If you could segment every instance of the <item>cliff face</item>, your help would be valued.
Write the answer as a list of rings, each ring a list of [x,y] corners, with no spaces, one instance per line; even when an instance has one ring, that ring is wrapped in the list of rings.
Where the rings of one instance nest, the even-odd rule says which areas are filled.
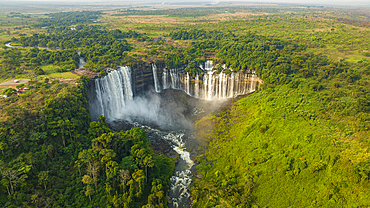
[[[224,73],[218,74],[211,70],[212,68],[212,63],[204,63],[202,66],[204,72],[203,76],[194,77],[187,74],[187,72],[182,69],[167,69],[163,60],[154,63],[146,62],[138,62],[135,64],[130,66],[131,70],[131,85],[134,96],[137,96],[151,89],[155,90],[159,92],[164,89],[170,88],[183,90],[193,97],[206,98],[210,99],[215,96],[219,98],[231,97],[237,94],[244,94],[248,91],[258,90],[259,84],[262,84],[263,82],[249,70],[246,72],[235,72],[233,76]],[[227,90],[232,90],[237,92],[220,92]],[[155,83],[154,71],[156,74],[157,83]],[[155,72],[153,69],[153,63],[156,68]]]
[[[177,69],[167,69],[163,62],[152,63],[146,62],[141,62],[131,66],[125,66],[109,72],[107,76],[96,79],[92,81],[90,89],[90,102],[91,115],[93,119],[100,115],[106,116],[107,118],[117,116],[116,114],[126,108],[127,103],[133,100],[149,90],[153,90],[158,93],[162,92],[165,89],[174,89],[181,90],[193,97],[208,100],[218,100],[230,98],[240,95],[251,93],[258,89],[260,81],[254,72],[230,72],[223,71],[217,74],[213,67],[211,61],[208,61],[202,66],[203,76],[197,75],[194,78],[181,68]]]
[[[151,63],[147,62],[143,62],[139,63],[134,64],[136,65],[131,66],[132,70],[132,86],[134,93],[135,96],[143,93],[154,87],[154,80],[153,71]],[[158,69],[157,73],[160,78],[162,77],[163,69],[158,67]]]

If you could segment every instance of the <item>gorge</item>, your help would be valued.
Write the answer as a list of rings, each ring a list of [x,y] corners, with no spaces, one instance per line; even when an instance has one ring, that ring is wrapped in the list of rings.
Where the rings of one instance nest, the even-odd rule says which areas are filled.
[[[191,159],[190,150],[187,151],[188,143],[197,143],[196,139],[192,133],[193,124],[195,116],[213,103],[221,103],[227,99],[253,92],[257,89],[259,81],[254,73],[250,71],[244,72],[240,71],[227,74],[225,70],[218,73],[214,70],[212,61],[207,61],[199,67],[204,74],[193,77],[182,68],[176,69],[169,69],[162,64],[143,64],[135,66],[121,66],[116,70],[110,70],[106,76],[93,80],[89,92],[89,106],[91,118],[95,120],[101,115],[105,116],[108,122],[114,125],[121,122],[129,122],[131,126],[144,128],[147,134],[156,136],[169,143],[173,149],[180,157],[176,166],[174,174],[171,179],[171,185],[169,193],[172,203],[169,203],[169,207],[190,207],[190,194],[188,188],[192,181],[192,174],[191,169],[194,163]],[[188,101],[192,99],[207,103],[201,107],[193,102]],[[183,97],[184,101],[176,102],[180,98],[176,95]],[[169,93],[164,93],[168,90],[173,91]]]

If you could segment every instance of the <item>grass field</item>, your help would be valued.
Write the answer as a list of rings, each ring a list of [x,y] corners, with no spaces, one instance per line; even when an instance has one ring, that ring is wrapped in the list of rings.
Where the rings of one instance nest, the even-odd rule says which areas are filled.
[[[357,130],[351,133],[347,131],[352,127],[346,125],[355,122],[333,115],[329,115],[333,119],[330,123],[319,109],[324,107],[319,99],[320,95],[309,90],[308,86],[293,90],[284,86],[271,90],[260,91],[240,100],[230,109],[201,119],[196,125],[198,137],[210,139],[209,146],[204,155],[197,156],[202,163],[197,168],[204,176],[202,184],[197,178],[192,189],[193,193],[203,194],[204,200],[194,197],[196,205],[193,207],[210,207],[223,201],[220,192],[216,193],[211,185],[205,186],[210,180],[215,184],[222,184],[222,190],[226,190],[234,184],[251,189],[253,188],[252,196],[254,203],[260,207],[342,207],[339,205],[348,205],[359,204],[365,207],[369,207],[369,180],[360,181],[354,170],[359,163],[369,157],[367,135]],[[198,192],[200,187],[206,187],[204,192]],[[256,186],[247,186],[252,180]],[[208,160],[201,159],[205,154]]]
[[[49,75],[55,73],[57,73],[56,69],[60,68],[58,67],[60,66],[54,66],[56,65],[48,64],[50,65],[45,65],[40,67],[45,73],[45,75]]]
[[[62,73],[55,73],[44,75],[39,76],[39,77],[44,78],[55,78],[70,79],[76,79],[80,77],[78,75],[74,74],[71,72],[64,72]]]

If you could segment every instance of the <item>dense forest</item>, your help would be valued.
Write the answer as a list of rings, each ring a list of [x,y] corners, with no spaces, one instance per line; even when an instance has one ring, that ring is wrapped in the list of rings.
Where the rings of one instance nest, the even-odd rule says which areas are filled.
[[[29,88],[24,92],[17,94],[14,88],[0,88],[8,98],[0,98],[0,182],[0,204],[4,207],[167,207],[167,195],[175,165],[174,160],[154,152],[144,129],[138,128],[117,132],[110,129],[104,116],[90,123],[88,105],[89,79],[84,76],[72,80],[43,78],[49,68],[62,75],[76,69],[81,55],[86,61],[85,70],[104,77],[107,67],[131,65],[140,62],[154,62],[163,61],[168,68],[184,68],[191,76],[204,75],[199,65],[208,60],[213,60],[216,72],[230,74],[236,71],[255,72],[261,81],[260,90],[197,120],[194,124],[196,139],[205,142],[194,159],[197,173],[190,188],[193,207],[368,207],[370,200],[369,178],[370,174],[369,134],[370,124],[370,68],[367,20],[368,12],[330,8],[282,7],[278,6],[220,7],[160,9],[151,10],[126,8],[121,10],[88,12],[64,12],[47,14],[48,18],[40,18],[34,26],[35,30],[25,35],[10,34],[2,41],[18,47],[0,49],[0,74],[3,80],[10,78],[33,78],[26,85],[18,85],[15,89]],[[150,22],[152,18],[159,18],[157,23]]]
[[[50,51],[46,50],[41,50],[37,48],[32,48],[27,51],[22,51],[16,48],[13,48],[0,52],[2,56],[2,66],[1,73],[5,79],[6,78],[13,76],[18,73],[25,73],[26,71],[30,71],[37,75],[41,75],[45,73],[40,67],[40,66],[49,64],[53,64],[60,67],[56,68],[58,72],[65,72],[74,69],[78,66],[79,61],[79,57],[75,50],[71,49]]]
[[[124,38],[137,38],[142,36],[134,31],[123,32],[120,30],[104,31],[94,27],[87,27],[81,30],[69,30],[62,32],[56,32],[48,35],[42,34],[35,34],[30,37],[23,37],[11,40],[24,46],[38,46],[47,47],[53,49],[66,50],[79,49],[82,51],[81,56],[85,57],[90,63],[103,65],[118,64],[122,63],[126,56],[124,52],[130,51],[132,47],[127,42]]]
[[[63,207],[67,206],[80,207],[104,207],[108,206],[119,207],[140,207],[146,204],[162,207],[166,204],[165,192],[169,186],[169,179],[174,168],[174,162],[169,158],[159,156],[153,153],[143,129],[135,128],[128,131],[112,132],[105,123],[105,118],[101,117],[96,121],[90,123],[89,113],[86,107],[86,87],[89,79],[82,76],[77,86],[70,85],[57,82],[50,83],[46,80],[28,82],[28,87],[32,90],[24,94],[2,102],[3,109],[2,113],[7,119],[1,122],[1,148],[2,152],[0,161],[2,178],[1,203],[7,207],[35,206],[40,207]],[[30,103],[27,106],[21,103]]]

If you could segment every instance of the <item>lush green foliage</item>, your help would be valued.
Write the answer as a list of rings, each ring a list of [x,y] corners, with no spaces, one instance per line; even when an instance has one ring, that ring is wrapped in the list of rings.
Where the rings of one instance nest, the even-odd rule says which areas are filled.
[[[151,152],[149,143],[144,129],[134,128],[125,132],[112,132],[104,123],[105,118],[101,116],[98,122],[91,122],[89,132],[91,136],[96,137],[92,141],[92,148],[80,152],[76,163],[78,167],[84,170],[85,174],[82,178],[82,182],[87,185],[85,194],[91,200],[94,207],[104,207],[111,204],[115,207],[140,207],[146,204],[154,206],[163,207],[167,204],[167,200],[164,193],[168,190],[171,176],[174,169],[174,164],[172,160],[166,157],[160,157]],[[107,201],[102,201],[103,197]]]
[[[94,72],[105,71],[103,67],[130,64],[139,60],[152,61],[163,59],[168,68],[186,67],[185,71],[194,76],[201,73],[198,66],[207,59],[213,59],[219,73],[223,63],[233,70],[253,70],[263,81],[262,90],[237,102],[228,109],[205,117],[196,123],[197,136],[210,142],[198,159],[198,174],[204,175],[202,179],[195,179],[191,189],[194,207],[344,207],[369,207],[370,156],[368,152],[370,120],[370,72],[368,30],[369,15],[361,10],[349,10],[308,7],[250,6],[246,7],[219,7],[158,10],[123,10],[115,13],[85,12],[52,13],[49,18],[39,20],[37,27],[47,26],[47,33],[42,30],[25,35],[26,28],[19,27],[19,32],[1,30],[1,37],[8,42],[13,34],[12,44],[27,46],[47,46],[54,51],[31,48],[14,48],[1,51],[0,75],[5,78],[14,77],[31,71],[35,74],[49,73],[44,68],[52,64],[58,72],[77,68],[78,59],[77,48]],[[76,87],[56,82],[40,81],[31,83],[32,91],[1,101],[2,122],[0,126],[1,174],[0,202],[6,207],[46,206],[63,207],[149,207],[166,205],[166,193],[174,165],[171,160],[153,154],[142,130],[136,128],[126,132],[111,132],[102,118],[97,122],[89,123],[84,86],[80,84]],[[103,23],[89,23],[101,17]],[[11,22],[6,23],[3,17],[0,24],[10,26]],[[29,18],[15,14],[13,18]],[[142,15],[157,15],[148,17]]]
[[[316,57],[320,66],[311,65],[312,73],[309,77],[299,71],[292,72],[291,80],[283,82],[272,82],[267,78],[263,90],[240,100],[228,110],[222,111],[201,119],[196,125],[199,137],[209,138],[209,145],[203,154],[198,156],[200,174],[205,175],[202,180],[196,179],[192,189],[195,207],[213,207],[217,205],[241,207],[251,205],[280,207],[297,206],[301,207],[316,206],[325,207],[356,206],[369,206],[369,156],[368,152],[370,121],[369,100],[367,87],[370,83],[369,72],[370,63],[366,60],[355,64],[343,61],[335,63]],[[306,57],[305,53],[299,52],[292,57]]]
[[[16,90],[12,88],[9,88],[3,91],[3,95],[9,96],[13,94]]]
[[[17,207],[30,206],[45,207],[49,206],[60,207],[72,206],[77,207],[136,207],[148,204],[164,207],[167,201],[164,193],[168,190],[170,177],[175,166],[171,159],[155,155],[150,149],[144,130],[136,128],[126,132],[112,132],[105,123],[105,118],[101,117],[99,121],[90,123],[89,111],[87,109],[86,91],[87,81],[86,77],[81,77],[78,86],[72,86],[55,81],[51,84],[46,81],[30,81],[27,86],[32,89],[26,93],[7,100],[1,100],[3,108],[2,113],[6,120],[1,122],[0,135],[0,172],[1,176],[0,201],[2,207]]]
[[[82,26],[90,23],[90,24],[94,21],[96,21],[101,13],[102,12],[96,11],[84,11],[80,12],[76,11],[78,12],[67,12],[51,13],[47,15],[51,18],[45,18],[39,19],[37,24],[33,25],[36,27],[47,27],[49,32],[50,31],[54,31],[69,30],[72,25],[78,25],[77,29],[84,27]]]
[[[141,35],[133,31],[123,32],[119,29],[110,31],[100,30],[93,27],[89,27],[79,31],[75,30],[69,30],[64,32],[52,33],[48,35],[42,34],[35,34],[29,37],[22,37],[14,40],[20,42],[22,46],[40,46],[52,48],[71,49],[76,49],[82,47],[92,47],[98,43],[100,46],[110,45],[110,46],[114,45],[119,48],[122,44],[125,48],[121,53],[125,50],[130,50],[124,38],[138,37]]]
[[[217,30],[208,31],[195,29],[190,29],[189,31],[185,30],[182,30],[170,33],[170,37],[175,40],[207,40],[214,39],[219,40],[225,37],[225,35],[223,31]]]
[[[43,34],[35,34],[29,37],[22,37],[18,39],[12,39],[13,42],[17,42],[24,46],[38,46],[47,47],[52,49],[81,50],[81,56],[85,57],[88,64],[91,65],[103,65],[107,66],[115,64],[123,64],[126,58],[128,58],[126,53],[132,49],[125,39],[128,38],[138,38],[142,36],[134,31],[123,32],[117,29],[109,31],[98,29],[94,27],[87,27],[79,31],[75,30],[68,30],[60,32],[51,33],[47,35]],[[66,70],[60,69],[63,71],[68,71],[77,67],[69,64],[64,64]],[[76,57],[76,55],[70,57]]]
[[[76,51],[72,49],[58,50],[53,50],[53,51],[36,48],[25,49],[19,48],[10,48],[0,52],[1,59],[0,61],[3,66],[0,71],[4,78],[14,77],[18,74],[22,74],[27,72],[27,70],[32,69],[36,75],[40,75],[44,74],[40,66],[49,64],[53,64],[61,67],[56,70],[60,72],[65,72],[77,68],[79,60],[79,57]]]

